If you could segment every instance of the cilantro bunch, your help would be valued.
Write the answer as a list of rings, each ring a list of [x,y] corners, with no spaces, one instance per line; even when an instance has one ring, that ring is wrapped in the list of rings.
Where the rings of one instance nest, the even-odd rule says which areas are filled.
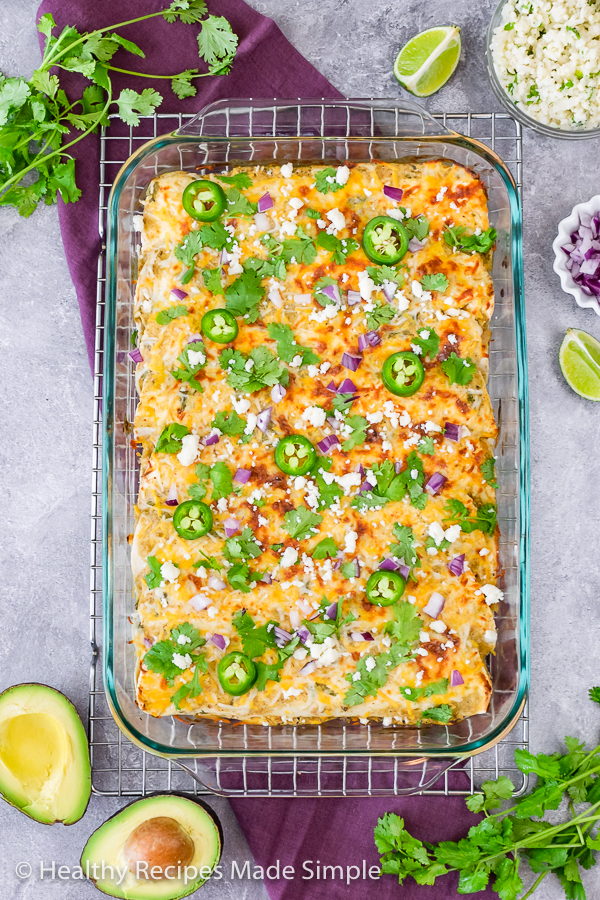
[[[67,24],[59,34],[55,33],[56,24],[51,14],[42,15],[37,28],[45,37],[45,47],[42,61],[29,80],[21,77],[0,78],[0,204],[14,206],[22,216],[30,216],[42,200],[47,204],[55,203],[59,193],[65,203],[76,202],[82,194],[75,181],[75,161],[68,151],[87,135],[108,124],[109,111],[115,112],[127,125],[138,126],[141,116],[152,114],[162,102],[162,95],[152,88],[146,88],[140,92],[127,88],[114,97],[111,73],[116,71],[132,76],[170,81],[173,92],[182,99],[196,95],[195,79],[212,75],[223,75],[229,72],[237,49],[238,39],[225,17],[208,15],[205,0],[173,0],[165,9],[84,33]],[[177,21],[201,26],[197,36],[199,56],[208,66],[206,73],[193,69],[167,75],[153,75],[121,68],[110,64],[119,48],[140,57],[146,55],[138,45],[117,33],[116,29],[159,16],[172,23]],[[60,75],[62,71],[79,73],[90,82],[79,97],[69,97],[61,85]]]
[[[515,785],[505,776],[482,784],[481,792],[466,798],[466,804],[472,812],[485,814],[483,820],[471,828],[464,839],[433,844],[422,841],[412,836],[399,816],[389,813],[379,819],[374,832],[375,843],[381,855],[382,871],[396,875],[401,885],[409,875],[419,884],[434,885],[437,878],[450,872],[459,872],[458,895],[469,895],[484,891],[489,884],[501,900],[523,900],[532,896],[543,880],[552,873],[558,878],[567,900],[585,900],[586,896],[580,872],[596,865],[596,854],[600,849],[600,839],[596,827],[600,819],[600,745],[590,750],[576,738],[565,737],[565,751],[548,755],[541,753],[535,755],[523,749],[515,750],[515,763],[523,773],[536,775],[537,782],[534,788],[522,797],[514,798]],[[520,867],[525,859],[536,878],[525,893]],[[590,699],[600,704],[600,687],[590,689]],[[561,808],[561,815],[546,819],[546,813]],[[503,801],[509,801],[509,807],[502,810]]]

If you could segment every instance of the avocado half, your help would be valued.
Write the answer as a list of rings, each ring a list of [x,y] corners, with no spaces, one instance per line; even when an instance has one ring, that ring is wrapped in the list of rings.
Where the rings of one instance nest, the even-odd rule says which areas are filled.
[[[222,845],[220,826],[213,812],[198,802],[178,794],[151,796],[134,802],[117,813],[97,829],[88,840],[82,854],[81,865],[83,871],[99,890],[111,896],[128,900],[178,900],[196,891],[211,875],[220,858]]]
[[[63,694],[48,686],[40,684],[20,684],[12,687],[0,694],[0,794],[8,802],[36,821],[46,824],[61,822],[68,825],[78,821],[86,810],[91,792],[91,768],[86,733],[74,706]]]

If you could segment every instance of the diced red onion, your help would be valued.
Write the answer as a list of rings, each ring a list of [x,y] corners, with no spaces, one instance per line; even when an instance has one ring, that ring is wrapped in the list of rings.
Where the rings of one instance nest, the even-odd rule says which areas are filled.
[[[338,609],[338,605],[337,600],[329,606],[325,612],[324,617],[334,620],[337,618]]]
[[[395,295],[397,287],[396,283],[389,281],[385,281],[382,287],[383,292],[387,300],[390,302],[392,301]]]
[[[350,353],[351,352],[344,351],[342,355],[341,361],[341,365],[353,372],[357,370],[359,366],[362,361],[362,355]]]
[[[461,554],[451,559],[447,566],[447,567],[452,574],[459,576],[463,574],[464,570],[465,554]]]
[[[414,253],[419,251],[425,245],[425,241],[420,240],[414,237],[410,239],[408,246],[410,252]]]
[[[355,573],[354,577],[360,577],[361,569],[360,564],[358,558],[355,558],[353,561],[354,569]]]
[[[252,475],[251,470],[243,468],[238,468],[234,475],[233,480],[241,484],[246,484]]]
[[[429,492],[432,496],[433,495],[437,494],[441,489],[446,481],[446,477],[440,473],[435,472],[430,478],[425,485],[425,490]]]
[[[211,446],[219,442],[219,435],[214,432],[210,432],[212,433],[206,438],[204,442],[205,446]]]
[[[269,572],[265,572],[260,579],[262,584],[263,583],[269,585],[272,583],[272,577],[270,573]]]
[[[207,584],[208,587],[214,590],[220,591],[226,589],[226,584],[224,580],[219,577],[215,575],[211,575],[208,579]]]
[[[389,185],[384,185],[383,190],[384,195],[388,198],[396,202],[400,202],[402,198],[403,194],[403,190]]]
[[[347,292],[347,302],[348,306],[353,306],[361,302],[361,296],[359,291],[351,290],[349,289]]]
[[[341,426],[341,422],[338,421],[335,417],[331,416],[330,416],[326,419],[327,425],[328,423],[330,427],[335,430],[339,430]]]
[[[148,638],[144,636],[143,641],[143,642],[146,648],[149,649],[153,646],[153,642]]]
[[[219,259],[219,263],[221,266],[226,265],[230,262],[231,258],[226,248],[222,248]]]
[[[272,412],[272,408],[270,407],[258,413],[256,424],[260,431],[264,434],[268,429],[271,418]]]
[[[136,348],[128,354],[134,363],[138,364],[143,362],[143,357],[139,349]]]
[[[457,423],[446,422],[444,426],[444,437],[448,440],[455,442],[460,442],[460,427]]]
[[[201,594],[198,594],[191,598],[188,602],[196,611],[201,611],[205,609],[210,606],[212,602],[211,598]]]
[[[341,303],[341,299],[339,287],[337,284],[330,284],[320,290],[320,293],[324,294],[326,297],[336,303]]]
[[[356,393],[357,389],[353,382],[349,379],[345,378],[342,382],[337,389],[337,394],[348,393]]]
[[[267,231],[272,228],[272,224],[270,219],[266,214],[261,212],[257,212],[254,216],[254,222],[256,226],[259,231]]]
[[[360,334],[358,340],[358,348],[361,353],[370,346],[369,341],[366,334]]]
[[[194,343],[203,343],[203,339],[201,335],[197,333],[191,335],[190,336],[187,341],[187,345]]]
[[[263,213],[270,209],[274,206],[273,200],[270,194],[267,192],[259,198],[257,205],[258,213]]]
[[[400,563],[391,558],[385,558],[379,566],[379,570],[395,571],[400,568]]]
[[[345,558],[345,554],[342,550],[338,550],[335,561],[333,564],[333,570],[339,570]]]
[[[402,563],[399,567],[398,571],[399,573],[405,581],[407,580],[410,573],[410,568],[407,566],[403,564]]]
[[[183,300],[188,298],[188,294],[184,291],[180,289],[176,288],[172,288],[170,293],[175,296],[178,300]]]
[[[438,592],[433,592],[430,597],[427,604],[423,609],[423,611],[434,619],[438,617],[444,606],[445,602],[445,598]]]
[[[572,278],[588,296],[600,297],[600,244],[598,240],[600,233],[600,214],[592,216],[581,212],[579,228],[571,234],[571,242],[563,245],[562,249],[567,255],[566,267],[570,270]]]
[[[362,476],[360,477],[364,477],[365,474],[365,470],[363,465],[359,463],[354,470]]]
[[[305,625],[303,625],[297,630],[296,634],[304,645],[310,636],[310,633],[308,629]]]
[[[325,388],[331,392],[336,393],[337,389],[333,378]]]
[[[215,633],[210,637],[211,642],[221,650],[225,650],[227,646],[227,642],[225,637],[219,633]]]
[[[232,517],[229,517],[223,522],[226,536],[230,537],[236,533],[240,530],[240,522]]]
[[[287,392],[285,388],[279,383],[274,385],[271,391],[271,398],[274,403],[279,403],[285,396]]]
[[[316,661],[312,660],[304,666],[300,671],[299,674],[306,675],[304,676],[311,674],[315,671],[316,667]]]
[[[399,460],[394,463],[394,468],[395,474],[399,474],[402,469],[402,464]]]
[[[361,494],[365,492],[372,491],[376,484],[374,484],[367,479],[365,479],[359,487],[358,494]]]
[[[377,346],[381,343],[381,339],[377,332],[378,331],[369,331],[365,335],[371,347]]]
[[[450,686],[453,687],[459,686],[464,684],[464,680],[461,674],[458,670],[452,670],[450,680]]]
[[[273,630],[275,642],[277,646],[282,647],[289,643],[292,639],[292,634],[283,629],[279,626],[275,626]]]
[[[179,497],[177,487],[174,482],[170,487],[168,494],[166,498],[166,505],[173,506],[178,505],[179,501]]]
[[[337,435],[333,434],[327,436],[321,440],[317,443],[317,447],[322,454],[328,453],[331,448],[336,445],[340,443]]]
[[[361,635],[364,640],[368,642],[374,641],[373,635],[371,633],[367,632],[363,632]]]

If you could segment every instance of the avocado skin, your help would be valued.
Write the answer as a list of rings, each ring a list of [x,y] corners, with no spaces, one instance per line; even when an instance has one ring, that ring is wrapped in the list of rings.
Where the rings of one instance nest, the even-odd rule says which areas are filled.
[[[74,747],[80,755],[80,760],[83,764],[82,781],[80,797],[85,796],[85,803],[74,817],[67,815],[64,819],[46,820],[39,818],[20,806],[6,795],[2,788],[2,780],[0,776],[0,797],[8,804],[26,816],[42,825],[51,826],[59,822],[67,826],[74,824],[82,818],[87,810],[91,797],[91,764],[89,754],[87,733],[80,716],[71,700],[64,694],[51,686],[37,682],[25,682],[6,688],[0,695],[0,723],[2,719],[2,708],[5,702],[11,700],[13,694],[30,689],[39,689],[43,692],[48,692],[63,705],[71,717],[75,740],[73,742]]]
[[[182,792],[172,792],[168,794],[154,792],[140,799],[132,801],[111,816],[91,834],[83,850],[80,862],[82,870],[86,873],[86,862],[93,863],[95,859],[87,852],[90,844],[96,836],[100,838],[116,824],[122,824],[129,814],[145,808],[146,814],[141,821],[162,815],[169,815],[181,824],[185,824],[177,814],[177,809],[170,811],[167,805],[170,800],[184,800],[188,811],[193,812],[193,807],[197,807],[200,819],[208,818],[216,833],[216,854],[210,863],[206,862],[202,865],[210,865],[213,871],[220,861],[223,845],[223,829],[218,817],[208,804],[196,797],[189,796]],[[160,900],[178,900],[198,890],[208,879],[202,878],[187,885],[183,891],[176,893],[159,895]],[[137,899],[139,894],[131,893],[113,893],[107,890],[99,883],[101,879],[90,876],[89,880],[101,891],[115,897]],[[117,865],[116,861],[105,858],[106,865]],[[155,808],[155,801],[159,801],[160,805]],[[152,881],[145,884],[152,885]],[[99,849],[102,854],[101,845]]]

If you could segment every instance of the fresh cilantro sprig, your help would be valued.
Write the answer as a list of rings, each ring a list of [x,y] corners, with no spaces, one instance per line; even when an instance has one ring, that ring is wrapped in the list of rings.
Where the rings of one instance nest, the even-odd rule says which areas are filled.
[[[343,491],[339,484],[331,478],[326,479],[324,473],[328,473],[332,466],[333,462],[330,457],[318,457],[310,473],[316,484],[319,492],[317,503],[317,509],[322,510],[331,507],[339,498],[343,496]]]
[[[239,563],[230,567],[226,572],[227,579],[232,589],[247,593],[251,592],[257,582],[261,581],[264,575],[264,572],[252,571],[246,563]]]
[[[238,436],[244,434],[247,422],[233,410],[219,410],[216,414],[211,424],[212,428],[216,428],[223,434],[227,436]]]
[[[345,425],[352,430],[342,443],[342,449],[347,452],[354,448],[363,444],[366,440],[367,436],[368,422],[365,417],[358,415],[348,415],[345,420]]]
[[[227,219],[239,216],[244,217],[249,217],[255,215],[257,211],[257,204],[252,202],[235,187],[232,187],[225,190],[227,205],[223,215]]]
[[[195,471],[199,480],[198,484],[193,484],[189,486],[188,491],[190,498],[198,500],[203,500],[207,492],[207,483],[209,478],[212,483],[212,495],[211,500],[216,501],[224,497],[229,497],[233,492],[233,483],[231,471],[225,462],[221,461],[217,461],[213,466],[209,466],[203,463],[196,464]]]
[[[490,227],[479,234],[469,233],[464,226],[453,226],[447,228],[444,232],[443,237],[446,244],[451,247],[455,247],[459,250],[484,254],[488,253],[495,243],[497,236],[496,228]]]
[[[321,560],[328,558],[336,558],[338,552],[338,548],[333,538],[327,537],[320,541],[315,547],[311,553],[312,559]]]
[[[182,448],[182,438],[190,433],[188,428],[180,423],[170,423],[162,431],[155,447],[155,453],[175,454],[180,452]]]
[[[143,662],[146,668],[163,676],[169,685],[173,685],[175,677],[183,672],[197,660],[198,655],[196,651],[206,643],[205,639],[201,637],[197,629],[188,622],[184,622],[171,630],[169,637],[154,644],[143,657]],[[182,668],[173,658],[177,654],[184,658],[188,655],[191,659],[189,665]]]
[[[435,291],[443,293],[447,290],[449,283],[448,278],[442,273],[436,273],[422,276],[421,285],[424,291]]]
[[[474,516],[469,510],[465,504],[454,498],[450,498],[445,505],[445,510],[448,514],[444,521],[448,521],[460,524],[461,530],[466,533],[471,533],[476,530],[491,534],[495,531],[497,516],[497,507],[493,504],[487,504],[477,507]]]
[[[161,325],[167,325],[173,320],[180,317],[188,315],[188,308],[184,305],[177,305],[161,311],[157,314],[156,319],[157,323]]]
[[[513,783],[505,776],[482,783],[481,790],[465,799],[467,807],[472,813],[483,813],[483,819],[458,841],[445,841],[438,844],[425,843],[412,836],[399,816],[389,812],[378,820],[374,833],[375,844],[381,855],[382,872],[396,875],[401,885],[409,875],[419,884],[434,885],[438,877],[454,872],[459,874],[458,895],[477,893],[490,887],[501,900],[531,897],[545,878],[552,873],[558,878],[567,900],[586,900],[580,871],[595,866],[600,842],[595,828],[600,820],[600,746],[589,751],[577,738],[565,737],[565,751],[551,754],[533,754],[519,747],[515,752],[515,763],[523,773],[537,775],[537,783],[526,795],[517,798]],[[526,893],[521,873],[521,864],[524,858],[537,878]],[[426,711],[428,720],[444,721],[446,714],[444,705]],[[591,688],[590,697],[600,703],[600,688]],[[407,699],[413,699],[412,692],[419,689],[404,689]],[[561,814],[545,818],[547,812],[560,810]]]
[[[281,249],[281,255],[286,263],[291,263],[293,259],[297,263],[303,263],[310,266],[316,259],[317,252],[314,239],[299,225],[295,233],[296,237],[284,240]]]
[[[320,609],[320,617],[316,619],[304,620],[303,623],[313,637],[315,643],[323,643],[328,637],[337,636],[339,637],[340,629],[356,620],[356,614],[350,613],[343,615],[343,603],[344,597],[340,598],[337,604],[336,618],[332,619],[325,614],[330,605],[330,599],[324,596]]]
[[[255,322],[259,315],[259,304],[266,290],[262,287],[260,275],[252,271],[244,271],[225,291],[226,302],[224,307],[235,316],[244,317],[250,322]]]
[[[409,238],[415,238],[421,241],[423,241],[429,232],[430,225],[428,220],[422,215],[412,218],[404,219],[403,224],[408,234]]]
[[[202,351],[202,343],[187,345],[177,359],[180,366],[171,372],[172,376],[177,380],[188,383],[194,389],[201,393],[203,389],[197,376],[201,369],[206,366],[207,360],[206,354]],[[190,352],[201,354],[195,363],[192,362],[189,356]],[[200,350],[195,349],[197,346]]]
[[[379,286],[383,285],[386,282],[394,283],[400,286],[404,283],[404,275],[400,268],[396,268],[385,265],[380,266],[371,266],[367,267],[367,272],[375,284]]]
[[[498,483],[496,482],[495,469],[495,460],[493,456],[489,456],[480,466],[480,470],[487,484],[494,489],[498,489]]]
[[[430,328],[421,328],[412,339],[411,343],[419,348],[418,355],[428,356],[430,360],[433,360],[437,354],[439,349],[440,339],[434,329]]]
[[[227,374],[227,382],[233,389],[246,393],[252,393],[279,383],[285,386],[289,383],[289,373],[287,367],[267,348],[261,345],[252,349],[248,356],[236,350],[226,349],[220,354],[219,359],[220,366]]]
[[[318,355],[314,353],[311,349],[300,345],[296,342],[292,328],[290,326],[277,323],[269,323],[267,326],[268,336],[277,342],[277,353],[280,358],[288,363],[292,362],[297,356],[301,356],[301,365],[319,364],[321,361]]]
[[[393,533],[398,543],[390,545],[389,550],[390,555],[399,560],[403,560],[404,563],[410,570],[409,578],[416,582],[416,578],[413,569],[421,567],[421,563],[415,548],[415,538],[413,530],[408,526],[401,525],[400,523],[395,523],[393,527]]]
[[[389,460],[385,460],[381,463],[372,465],[372,471],[377,483],[370,489],[356,495],[351,505],[360,511],[379,508],[391,501],[400,501],[406,493],[406,487],[403,479],[400,474],[396,474],[394,464]]]
[[[343,185],[339,184],[336,179],[336,169],[332,167],[326,167],[316,173],[315,179],[316,189],[319,193],[325,194],[331,192],[336,192],[343,188]]]
[[[223,551],[224,556],[231,562],[239,560],[245,561],[256,558],[263,553],[263,549],[257,541],[251,528],[247,527],[242,530],[241,534],[227,539],[224,546]]]
[[[463,386],[468,385],[472,380],[476,371],[475,363],[469,357],[461,358],[453,351],[449,357],[440,364],[442,368],[449,380],[450,384],[457,384]]]
[[[76,202],[82,194],[76,184],[75,161],[70,152],[75,144],[108,123],[111,109],[128,125],[137,126],[141,116],[151,115],[162,103],[162,95],[149,87],[139,92],[127,87],[115,96],[112,78],[113,71],[139,77],[170,81],[173,90],[180,98],[196,94],[195,80],[206,76],[225,74],[229,71],[237,48],[238,39],[225,18],[207,14],[206,0],[175,0],[163,9],[84,33],[67,24],[58,35],[52,14],[43,14],[38,23],[38,30],[46,37],[42,62],[28,81],[21,77],[0,78],[0,204],[14,206],[22,216],[30,216],[42,200],[47,204],[55,203],[59,194],[65,203]],[[199,57],[207,63],[209,71],[201,73],[196,68],[167,75],[150,74],[113,66],[111,60],[119,49],[143,58],[145,53],[138,45],[116,33],[121,27],[153,18],[161,15],[169,22],[181,22],[201,27],[197,35]],[[68,96],[61,84],[62,71],[78,73],[90,82],[79,97]],[[81,132],[73,138],[73,130]]]
[[[381,327],[380,326],[391,321],[397,313],[397,310],[390,304],[379,303],[371,310],[367,311],[366,316],[366,323],[368,331],[377,330]]]
[[[200,229],[188,232],[182,242],[176,245],[174,252],[175,257],[182,262],[185,268],[180,278],[182,285],[190,282],[194,274],[196,257],[205,246],[215,250],[221,250],[225,248],[229,250],[233,249],[234,239],[219,221],[202,226]],[[211,271],[204,268],[203,273],[204,279],[204,273]]]
[[[148,556],[146,561],[151,571],[145,575],[145,580],[149,590],[152,590],[159,587],[163,581],[163,577],[161,571],[161,563],[155,556]]]
[[[287,532],[290,538],[300,541],[304,540],[316,533],[323,519],[321,515],[314,513],[305,506],[300,506],[285,513],[284,518],[284,528]]]
[[[359,244],[354,239],[339,239],[336,235],[330,234],[325,231],[320,231],[316,241],[316,245],[332,253],[333,262],[338,265],[345,265],[348,256],[359,248]]]
[[[277,659],[275,663],[256,662],[258,673],[256,684],[257,690],[264,691],[268,680],[279,681],[281,669],[285,662],[298,646],[299,638],[295,637],[282,648],[276,646],[274,627],[279,624],[272,619],[263,625],[257,626],[247,611],[238,610],[233,617],[233,624],[241,637],[243,650],[246,655],[254,659],[263,656],[267,649],[277,649]]]
[[[425,686],[409,687],[400,687],[400,694],[411,702],[415,702],[423,697],[428,698],[436,695],[445,694],[448,689],[449,680],[444,678],[437,682],[431,682]]]
[[[314,299],[323,307],[337,305],[336,301],[323,292],[324,288],[330,285],[337,285],[339,281],[329,276],[325,276],[315,281],[313,288]]]

